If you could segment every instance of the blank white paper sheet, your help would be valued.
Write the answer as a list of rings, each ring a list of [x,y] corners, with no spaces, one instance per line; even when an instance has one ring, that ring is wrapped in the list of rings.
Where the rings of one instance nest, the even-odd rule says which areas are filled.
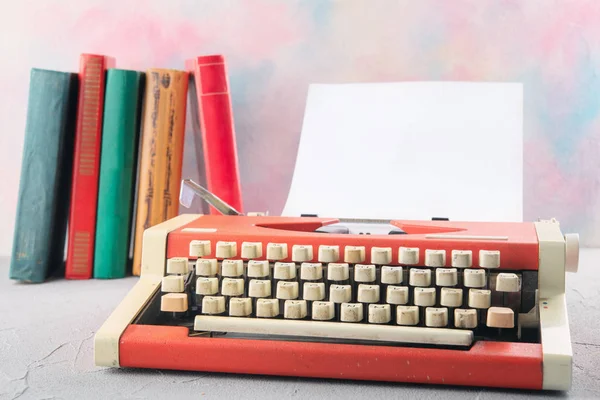
[[[520,83],[430,82],[404,82],[400,83],[324,84],[310,85],[295,169],[288,198],[282,215],[316,214],[320,217],[345,218],[421,219],[429,220],[433,217],[446,217],[454,221],[523,221],[523,91]]]

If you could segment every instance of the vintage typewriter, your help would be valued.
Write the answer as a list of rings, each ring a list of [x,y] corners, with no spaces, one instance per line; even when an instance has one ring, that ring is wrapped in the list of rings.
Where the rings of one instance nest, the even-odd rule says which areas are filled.
[[[182,183],[181,202],[187,206],[196,192],[225,215],[182,215],[144,231],[141,278],[95,335],[95,363],[100,366],[148,368],[270,375],[551,390],[569,390],[572,376],[572,353],[565,295],[565,271],[577,271],[579,246],[577,234],[563,234],[556,220],[522,223],[431,221],[383,221],[254,215],[242,215],[190,180]]]

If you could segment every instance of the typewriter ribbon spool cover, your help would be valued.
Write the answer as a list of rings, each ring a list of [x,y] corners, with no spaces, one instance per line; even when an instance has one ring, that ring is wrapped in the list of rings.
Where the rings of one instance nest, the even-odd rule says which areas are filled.
[[[223,215],[180,215],[145,231],[142,252],[142,272],[139,280],[101,327],[95,337],[95,363],[100,366],[170,369],[257,374],[548,390],[568,390],[571,384],[572,354],[565,296],[565,271],[576,271],[579,251],[577,235],[562,234],[558,221],[516,222],[401,221],[356,221],[340,218],[265,216],[229,212],[224,204]]]

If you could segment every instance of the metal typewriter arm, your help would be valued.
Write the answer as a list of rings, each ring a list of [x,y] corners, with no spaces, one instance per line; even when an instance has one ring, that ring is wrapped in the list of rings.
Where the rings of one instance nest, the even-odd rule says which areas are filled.
[[[190,179],[184,179],[182,182],[180,192],[180,203],[187,208],[190,208],[194,196],[198,196],[204,200],[224,215],[244,215],[209,191],[205,188]]]

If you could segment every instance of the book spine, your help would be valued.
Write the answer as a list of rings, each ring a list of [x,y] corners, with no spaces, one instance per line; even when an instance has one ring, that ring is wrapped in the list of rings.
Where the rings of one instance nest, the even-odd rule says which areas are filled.
[[[130,234],[130,224],[134,194],[133,183],[135,176],[135,158],[139,125],[140,82],[141,72],[116,69],[108,69],[106,79],[106,91],[103,124],[96,232],[94,259],[94,278],[106,279],[121,278],[126,276]]]
[[[14,235],[9,273],[11,279],[35,283],[42,282],[57,269],[62,269],[69,205],[69,199],[77,102],[77,74],[65,72],[51,71],[35,68],[31,70],[28,106]]]
[[[204,155],[207,189],[237,210],[243,213],[243,208],[233,116],[229,87],[224,57],[220,55],[210,55],[195,58],[194,67],[194,79],[197,94]],[[220,214],[216,209],[210,206],[211,214]]]
[[[188,85],[188,74],[184,71],[160,69],[149,69],[146,74],[146,85],[143,104],[139,172],[139,179],[135,230],[134,253],[132,271],[134,275],[140,275],[142,270],[141,257],[143,234],[145,229],[177,216],[179,209],[179,196],[183,155],[183,148],[185,132],[186,100]]]
[[[101,146],[102,118],[104,99],[106,69],[114,64],[114,59],[98,55],[83,54],[80,58],[79,83],[79,103],[77,115],[77,128],[75,140],[74,162],[72,180],[71,204],[69,222],[67,256],[65,275],[66,279],[88,279],[92,276],[98,189],[100,152]]]

